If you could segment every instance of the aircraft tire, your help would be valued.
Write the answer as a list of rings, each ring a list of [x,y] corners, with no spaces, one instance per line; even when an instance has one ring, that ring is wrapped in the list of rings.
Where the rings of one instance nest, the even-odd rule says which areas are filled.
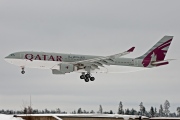
[[[21,71],[22,74],[25,74],[25,71]]]
[[[85,77],[86,76],[82,75],[81,74],[80,79],[85,79]]]
[[[93,81],[96,79],[94,77],[90,77],[90,80]]]
[[[89,78],[85,78],[85,80],[84,78],[85,82],[89,82]]]
[[[90,78],[90,74],[86,74],[85,76],[86,78]]]

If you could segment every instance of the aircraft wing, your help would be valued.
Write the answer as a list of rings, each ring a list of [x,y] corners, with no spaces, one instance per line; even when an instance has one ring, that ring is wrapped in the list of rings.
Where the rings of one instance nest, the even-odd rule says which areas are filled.
[[[102,57],[95,58],[86,60],[79,61],[73,62],[70,63],[73,64],[78,67],[80,68],[82,65],[85,69],[85,67],[89,67],[93,70],[95,69],[99,69],[98,66],[105,67],[102,65],[106,64],[104,65],[110,65],[111,62],[114,62],[114,59],[117,58],[121,57],[130,53],[134,51],[133,50],[136,48],[134,47],[133,47],[128,50],[121,53],[120,53],[113,55]]]

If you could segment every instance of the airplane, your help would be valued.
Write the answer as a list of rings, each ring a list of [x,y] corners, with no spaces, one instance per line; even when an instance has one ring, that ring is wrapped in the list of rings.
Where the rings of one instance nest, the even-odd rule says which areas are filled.
[[[83,55],[71,54],[55,53],[41,52],[25,51],[12,53],[6,57],[5,56],[5,61],[6,61],[17,66],[21,67],[22,71],[21,72],[23,75],[25,72],[24,68],[35,68],[50,69],[52,70],[52,74],[64,74],[74,72],[78,72],[83,73],[80,75],[80,79],[84,79],[86,81],[84,82],[94,81],[95,79],[96,78],[91,75],[91,73],[98,72],[98,70],[102,72],[100,69],[107,66],[124,66],[135,67],[152,68],[169,64],[169,60],[170,61],[174,59],[168,59],[164,60],[166,55],[173,38],[173,36],[165,36],[160,40],[149,50],[143,55],[139,57],[135,58],[125,58],[121,57],[124,56],[134,51],[135,47],[133,47],[124,52],[108,56],[99,56]]]

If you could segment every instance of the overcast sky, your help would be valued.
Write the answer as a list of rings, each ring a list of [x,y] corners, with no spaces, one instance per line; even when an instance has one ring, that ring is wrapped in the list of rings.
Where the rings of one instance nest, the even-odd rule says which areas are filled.
[[[135,51],[126,57],[137,57],[143,54],[165,35],[173,35],[174,37],[166,58],[171,58],[180,59],[179,51],[180,39],[180,0],[174,0],[125,0],[55,0],[51,1],[47,0],[14,0],[10,1],[6,0],[1,0],[0,3],[0,108],[18,110],[22,109],[23,104],[28,105],[30,94],[32,97],[33,108],[42,109],[55,109],[59,107],[62,111],[70,112],[79,108],[98,111],[100,103],[105,111],[113,110],[113,112],[117,112],[119,102],[123,101],[124,109],[129,108],[134,108],[138,110],[141,101],[149,112],[151,106],[159,108],[160,104],[164,104],[165,100],[169,100],[171,106],[170,108],[171,112],[175,112],[177,107],[180,107],[180,80],[179,78],[180,64],[179,60],[172,61],[169,65],[152,69],[129,73],[107,74],[92,74],[97,79],[93,82],[86,83],[79,79],[80,74],[74,73],[63,75],[52,75],[50,70],[32,69],[26,68],[26,74],[22,75],[20,68],[5,62],[3,58],[12,52],[29,50],[50,52],[69,53],[96,55],[109,55],[121,52],[133,46],[136,47]]]

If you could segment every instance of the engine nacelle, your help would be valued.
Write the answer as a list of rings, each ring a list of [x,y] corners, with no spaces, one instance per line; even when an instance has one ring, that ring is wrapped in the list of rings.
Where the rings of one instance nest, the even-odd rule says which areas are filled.
[[[65,63],[61,63],[60,65],[60,69],[59,70],[55,69],[52,70],[52,73],[55,74],[62,74],[69,73],[74,71],[74,65]]]

